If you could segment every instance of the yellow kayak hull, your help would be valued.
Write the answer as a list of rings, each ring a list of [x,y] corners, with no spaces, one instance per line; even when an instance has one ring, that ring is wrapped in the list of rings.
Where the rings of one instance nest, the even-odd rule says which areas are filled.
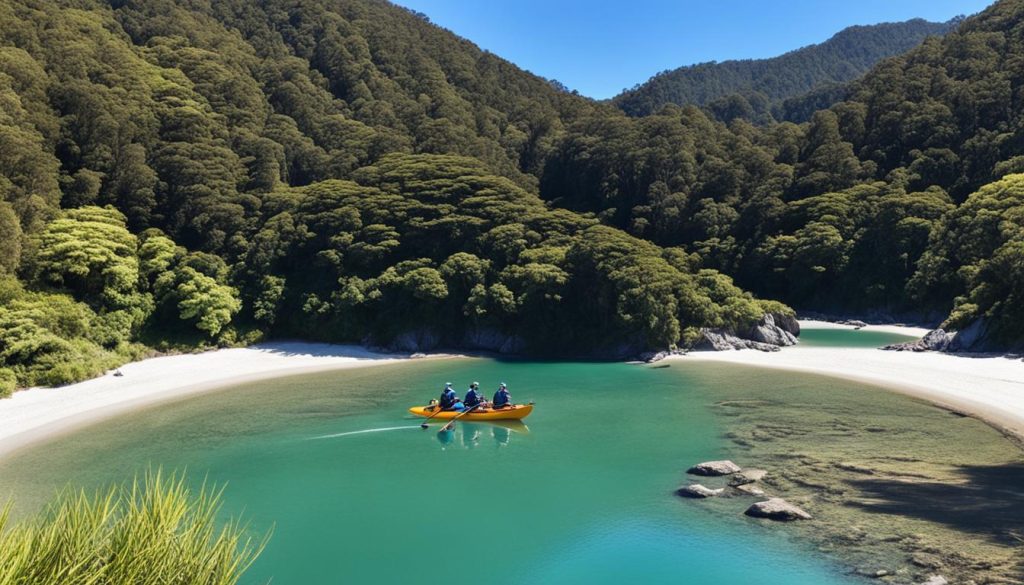
[[[493,410],[489,409],[477,409],[459,418],[460,421],[487,421],[510,420],[520,420],[526,418],[533,410],[533,404],[514,405],[510,408]],[[434,406],[416,406],[408,409],[410,413],[422,417],[430,417],[436,413]],[[434,416],[434,420],[451,420],[463,413],[457,411],[443,411]]]

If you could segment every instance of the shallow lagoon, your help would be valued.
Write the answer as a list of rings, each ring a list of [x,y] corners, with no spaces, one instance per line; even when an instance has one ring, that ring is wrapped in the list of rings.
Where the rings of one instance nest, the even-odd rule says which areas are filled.
[[[452,583],[679,583],[841,584],[858,582],[839,562],[818,552],[797,532],[742,517],[742,501],[728,499],[709,507],[676,498],[671,491],[686,479],[683,470],[695,461],[738,455],[720,399],[747,391],[802,396],[822,384],[820,377],[757,370],[756,377],[714,364],[674,363],[668,367],[589,363],[541,363],[458,358],[279,379],[204,395],[102,423],[0,462],[0,498],[12,493],[22,513],[36,507],[65,482],[93,487],[124,479],[149,465],[188,470],[191,478],[227,484],[226,512],[244,514],[258,532],[274,529],[269,547],[247,576],[246,583],[406,582],[411,579]],[[423,429],[403,411],[410,404],[426,402],[447,379],[461,387],[476,379],[488,390],[507,380],[516,401],[537,400],[537,408],[525,427],[459,423],[451,435]],[[937,410],[919,402],[844,382],[835,389],[854,402],[884,394],[890,416],[913,418]]]

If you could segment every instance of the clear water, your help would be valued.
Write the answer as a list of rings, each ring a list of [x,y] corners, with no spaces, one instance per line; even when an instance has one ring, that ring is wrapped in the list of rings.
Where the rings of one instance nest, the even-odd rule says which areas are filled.
[[[801,346],[820,347],[841,347],[864,348],[876,348],[891,344],[904,342],[916,339],[916,337],[894,333],[868,330],[840,329],[823,329],[803,328],[800,335],[800,342]]]
[[[434,583],[649,583],[822,585],[852,583],[837,566],[791,537],[785,527],[769,526],[741,515],[746,502],[736,499],[735,510],[724,514],[672,495],[691,463],[727,455],[727,444],[708,409],[716,378],[692,364],[657,368],[621,364],[504,362],[480,359],[412,363],[282,379],[209,394],[103,423],[0,462],[0,499],[11,493],[24,513],[41,503],[65,482],[93,487],[125,479],[149,465],[188,470],[191,478],[227,484],[226,513],[243,514],[258,532],[274,529],[268,548],[248,574],[245,583]],[[538,406],[525,427],[459,423],[452,434],[423,429],[404,412],[407,406],[427,400],[445,379],[464,384],[476,379],[488,388],[506,379],[517,401],[536,400]]]

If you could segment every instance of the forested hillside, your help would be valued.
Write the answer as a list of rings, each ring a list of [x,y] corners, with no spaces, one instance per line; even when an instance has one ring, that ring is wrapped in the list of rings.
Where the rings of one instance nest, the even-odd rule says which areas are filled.
[[[192,1],[0,0],[0,306],[0,388],[81,379],[154,347],[235,343],[282,335],[416,347],[444,345],[557,355],[616,355],[689,343],[699,327],[741,328],[784,306],[744,293],[731,279],[760,297],[823,310],[914,310],[950,314],[950,325],[984,324],[982,338],[1004,347],[1020,343],[1024,333],[1016,299],[1024,282],[1021,255],[1024,155],[1023,104],[1024,0],[1004,0],[943,39],[932,38],[905,56],[885,61],[849,89],[848,100],[814,114],[809,123],[756,126],[740,118],[726,125],[693,106],[668,106],[652,116],[632,118],[611,106],[569,94],[400,8],[379,0]]]
[[[613,103],[632,116],[651,115],[666,104],[706,106],[717,118],[727,121],[740,117],[763,122],[778,120],[805,121],[806,101],[829,106],[842,98],[844,83],[859,77],[882,59],[900,54],[920,44],[927,36],[945,34],[959,23],[958,19],[945,23],[936,23],[915,19],[904,22],[848,27],[822,43],[804,47],[774,58],[738,60],[704,63],[663,72],[614,98]],[[814,95],[802,98],[812,91]]]
[[[851,87],[848,99],[814,115],[808,124],[780,123],[761,128],[739,119],[727,126],[711,122],[695,107],[668,106],[656,115],[642,118],[589,116],[574,124],[545,169],[541,192],[563,206],[598,212],[604,221],[662,245],[681,246],[698,254],[706,267],[715,267],[735,277],[741,286],[801,307],[833,311],[881,310],[952,313],[951,326],[981,323],[977,348],[1020,346],[1024,338],[1017,300],[1024,287],[1024,259],[1017,253],[1022,231],[1021,194],[1024,166],[1024,1],[1002,0],[942,39],[933,37],[905,55],[884,61]]]
[[[0,363],[0,390],[19,384],[62,383],[94,374],[154,346],[244,342],[272,335],[429,347],[437,343],[530,352],[613,355],[685,342],[699,325],[736,326],[754,321],[768,308],[733,286],[727,277],[697,267],[698,259],[680,249],[663,249],[573,212],[549,208],[536,195],[542,169],[570,123],[587,113],[614,110],[564,92],[403,9],[376,0],[172,2],[1,0],[0,5]]]

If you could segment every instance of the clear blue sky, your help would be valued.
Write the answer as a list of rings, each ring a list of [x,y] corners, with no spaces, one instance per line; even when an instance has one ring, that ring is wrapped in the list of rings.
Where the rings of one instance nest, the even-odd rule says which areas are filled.
[[[394,0],[399,4],[424,13],[435,23],[536,74],[557,80],[585,95],[597,98],[608,98],[663,70],[704,61],[769,57],[813,43],[822,42],[846,26],[905,20],[918,17],[941,22],[959,14],[971,15],[985,8],[991,0],[682,0],[585,1],[581,0]]]

